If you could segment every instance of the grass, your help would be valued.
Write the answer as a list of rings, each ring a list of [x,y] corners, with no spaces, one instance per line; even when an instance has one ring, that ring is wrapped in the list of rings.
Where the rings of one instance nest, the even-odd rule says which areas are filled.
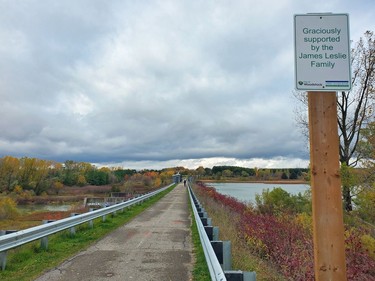
[[[123,213],[119,212],[114,216],[107,216],[104,223],[101,218],[94,220],[94,227],[90,228],[87,223],[76,227],[76,234],[72,236],[69,230],[58,233],[49,237],[48,242],[48,249],[45,250],[40,247],[40,241],[30,243],[7,252],[7,266],[5,271],[0,271],[0,280],[19,281],[23,281],[34,280],[44,272],[58,265],[65,260],[83,250],[107,234],[126,223],[155,203],[172,190],[176,186],[174,185],[168,189],[138,205],[127,208]]]
[[[211,281],[209,271],[205,257],[202,245],[201,246],[200,238],[197,227],[195,222],[194,215],[191,205],[189,205],[190,210],[192,218],[191,231],[194,250],[193,252],[194,254],[193,281]]]

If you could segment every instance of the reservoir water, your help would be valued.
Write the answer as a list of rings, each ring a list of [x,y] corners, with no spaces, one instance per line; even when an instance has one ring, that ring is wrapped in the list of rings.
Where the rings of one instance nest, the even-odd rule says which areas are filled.
[[[261,194],[263,190],[268,188],[271,191],[273,188],[280,187],[289,193],[295,195],[299,193],[303,193],[311,188],[308,184],[287,184],[265,183],[207,183],[207,185],[212,186],[220,193],[222,194],[231,196],[241,201],[255,203],[255,194]]]
[[[42,205],[18,205],[17,208],[21,213],[30,213],[34,212],[51,211],[67,211],[71,209],[73,205],[63,204],[44,204]]]

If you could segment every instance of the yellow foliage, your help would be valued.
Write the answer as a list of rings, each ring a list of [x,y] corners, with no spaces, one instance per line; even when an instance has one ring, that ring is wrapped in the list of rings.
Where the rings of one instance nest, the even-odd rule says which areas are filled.
[[[14,192],[19,195],[22,194],[23,190],[23,189],[20,185],[16,185],[14,189]]]
[[[0,199],[0,219],[10,219],[14,218],[18,216],[17,204],[16,203],[13,199],[7,197],[5,198]]]
[[[154,186],[156,187],[160,187],[162,183],[161,179],[159,177],[155,179],[154,182]]]
[[[77,183],[79,186],[83,186],[86,185],[87,181],[86,183],[86,179],[84,175],[79,175],[78,178]]]
[[[375,259],[375,239],[369,235],[367,234],[366,234],[361,237],[361,239],[362,245],[365,250],[368,251],[369,255],[374,259]]]
[[[32,190],[26,190],[24,191],[20,194],[20,197],[23,199],[29,200],[33,197],[34,193]]]
[[[58,193],[59,195],[59,193],[63,188],[64,187],[63,183],[59,182],[60,181],[56,181],[54,182],[53,182],[52,186],[53,188],[57,195]]]
[[[308,214],[303,212],[298,214],[297,215],[295,219],[297,223],[301,225],[304,229],[310,230],[312,233],[312,216]]]
[[[246,242],[249,247],[250,247],[252,251],[261,257],[267,257],[267,247],[260,239],[246,235],[245,236]]]

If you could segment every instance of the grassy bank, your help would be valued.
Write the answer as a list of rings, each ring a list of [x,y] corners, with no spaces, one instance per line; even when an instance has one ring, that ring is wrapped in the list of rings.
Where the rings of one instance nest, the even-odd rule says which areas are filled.
[[[230,240],[232,248],[232,266],[234,270],[251,271],[255,271],[257,275],[257,280],[262,281],[282,281],[286,280],[271,264],[260,258],[252,254],[247,244],[238,235],[238,231],[237,227],[239,218],[236,214],[231,211],[221,203],[215,201],[208,197],[199,197],[205,209],[211,218],[213,225],[219,227],[219,240]]]
[[[140,205],[133,206],[114,216],[108,216],[104,223],[101,218],[94,221],[94,226],[92,229],[86,224],[76,227],[77,231],[75,235],[71,236],[69,230],[65,231],[49,236],[49,246],[48,250],[43,250],[40,246],[40,241],[33,242],[9,251],[7,255],[7,267],[5,271],[0,271],[0,280],[18,281],[27,280],[33,280],[47,270],[56,266],[65,260],[83,250],[104,236],[132,219],[159,200],[173,189],[175,185],[167,190],[149,199]]]

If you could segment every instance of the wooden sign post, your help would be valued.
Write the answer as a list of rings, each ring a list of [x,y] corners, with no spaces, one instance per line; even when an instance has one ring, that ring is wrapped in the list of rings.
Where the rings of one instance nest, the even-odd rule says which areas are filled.
[[[337,117],[336,92],[308,92],[309,114],[310,150],[311,170],[312,205],[313,209],[313,228],[315,271],[315,277],[317,281],[347,281],[346,271],[343,216],[339,155],[339,145]]]
[[[339,143],[337,117],[336,91],[351,90],[350,52],[349,37],[349,18],[348,14],[321,13],[321,14],[294,15],[295,63],[295,85],[297,90],[308,91],[310,147],[311,180],[312,196],[313,226],[315,273],[315,280],[320,281],[347,281],[346,270],[342,200],[339,155]]]

